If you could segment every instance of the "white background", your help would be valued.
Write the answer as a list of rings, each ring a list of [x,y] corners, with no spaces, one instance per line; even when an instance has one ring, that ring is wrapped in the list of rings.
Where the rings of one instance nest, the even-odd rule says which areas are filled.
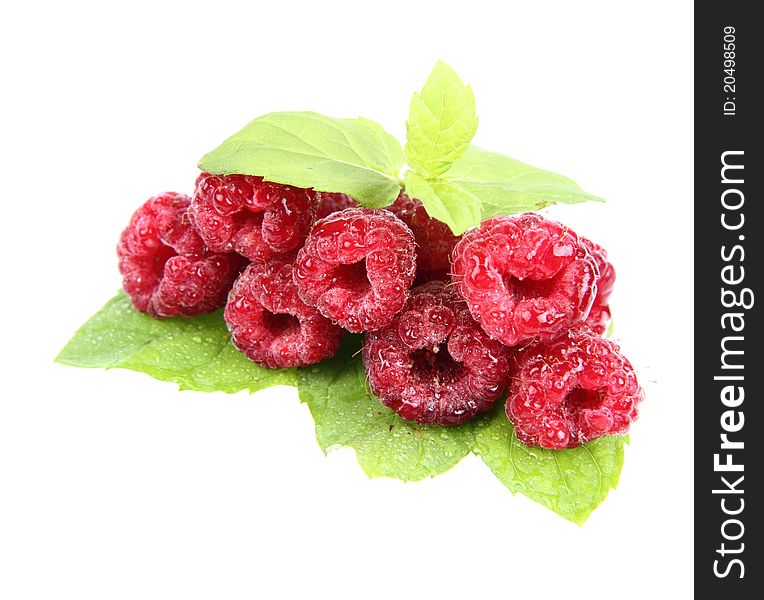
[[[0,598],[29,598],[461,598],[465,597],[684,598],[691,597],[692,517],[691,293],[692,9],[690,2],[379,2],[153,2],[76,2],[15,3],[0,15],[2,208],[0,214],[3,313],[0,407]],[[198,158],[252,118],[268,111],[311,109],[337,116],[368,116],[402,138],[410,93],[420,87],[438,57],[447,61],[475,88],[481,125],[475,143],[575,178],[584,188],[609,200],[606,205],[574,206],[548,211],[606,247],[619,272],[613,303],[617,338],[636,367],[647,392],[640,420],[633,428],[620,485],[581,529],[521,496],[512,496],[474,456],[435,480],[412,484],[366,478],[347,449],[323,456],[315,443],[309,411],[287,387],[249,395],[183,393],[138,373],[71,369],[51,362],[68,338],[119,286],[113,246],[130,213],[149,196],[164,190],[191,191]]]

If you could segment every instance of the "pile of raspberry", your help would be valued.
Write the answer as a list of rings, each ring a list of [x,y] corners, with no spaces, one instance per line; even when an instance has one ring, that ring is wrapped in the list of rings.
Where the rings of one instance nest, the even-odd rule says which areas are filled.
[[[429,217],[421,202],[402,193],[388,209],[366,209],[347,196],[268,182],[257,176],[200,174],[192,197],[170,192],[151,198],[134,213],[117,247],[124,288],[136,309],[158,318],[197,315],[222,308],[234,345],[254,362],[270,369],[312,365],[334,355],[345,332],[366,334],[362,357],[371,390],[383,404],[405,419],[423,424],[459,425],[490,409],[506,394],[506,413],[521,443],[555,449],[573,448],[605,434],[626,434],[643,396],[633,369],[616,344],[602,337],[610,320],[609,299],[616,275],[604,249],[560,224],[535,213],[490,218],[458,237],[443,223]]]

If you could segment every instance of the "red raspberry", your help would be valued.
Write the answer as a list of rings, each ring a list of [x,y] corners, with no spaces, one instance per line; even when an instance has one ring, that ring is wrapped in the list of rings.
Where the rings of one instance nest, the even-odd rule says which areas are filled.
[[[349,208],[354,208],[359,206],[358,202],[349,196],[339,193],[335,193],[319,192],[319,203],[316,218],[321,219],[335,212]]]
[[[425,272],[434,271],[432,279],[437,278],[441,273],[450,271],[450,259],[452,250],[460,238],[454,235],[446,224],[429,216],[420,200],[410,198],[403,192],[392,205],[387,208],[407,224],[414,234],[417,245],[417,270],[421,277]]]
[[[295,265],[294,275],[299,295],[305,303],[316,307],[321,314],[354,333],[378,329],[388,324],[404,306],[415,274],[415,245],[413,235],[406,225],[391,213],[385,210],[354,208],[334,213],[316,223],[298,255]]]
[[[508,350],[498,342],[490,339],[471,317],[465,304],[453,290],[440,281],[434,281],[412,290],[406,307],[391,323],[379,331],[367,333],[362,356],[371,388],[383,403],[403,418],[421,423],[452,425],[462,423],[491,408],[504,389],[508,370]]]
[[[203,172],[197,179],[195,192],[189,212],[203,240],[214,252],[235,252],[253,261],[266,259],[275,253],[288,253],[301,245],[314,221],[318,201],[315,191],[263,181],[260,177],[241,175],[213,175]]]
[[[526,445],[539,445],[545,448],[560,449],[575,447],[606,434],[625,434],[638,415],[637,406],[644,396],[632,367],[615,343],[597,336],[585,328],[569,330],[560,340],[552,343],[536,343],[517,353],[517,364],[512,377],[506,407],[507,416],[514,425],[517,438]]]
[[[128,225],[121,235],[117,250],[120,271],[123,276],[123,287],[137,310],[159,317],[190,316],[212,311],[223,306],[228,292],[242,265],[241,257],[210,252],[192,226],[186,214],[191,200],[183,194],[165,193],[148,200],[133,214]]]
[[[293,266],[289,260],[282,257],[250,264],[236,281],[230,294],[224,315],[235,346],[255,362],[270,368],[283,368],[313,364],[331,356],[336,352],[342,335],[342,329],[320,315],[317,310],[304,304],[298,297],[292,274]]]
[[[483,222],[479,228],[467,232],[454,249],[452,271],[457,290],[467,302],[473,316],[490,336],[509,346],[536,339],[547,341],[587,319],[597,289],[596,284],[598,275],[596,263],[576,234],[562,225],[534,213],[526,213],[521,215],[494,217]]]
[[[616,273],[612,264],[607,261],[607,252],[601,247],[582,236],[581,240],[593,257],[598,267],[600,275],[597,284],[597,292],[590,313],[585,322],[596,334],[603,335],[606,331],[611,318],[611,313],[609,305],[609,298],[613,289],[616,277]]]

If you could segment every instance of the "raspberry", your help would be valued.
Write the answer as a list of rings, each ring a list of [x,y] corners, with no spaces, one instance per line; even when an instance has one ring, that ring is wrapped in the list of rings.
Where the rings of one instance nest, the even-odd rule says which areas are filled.
[[[450,271],[450,259],[453,248],[460,238],[454,235],[446,224],[429,216],[420,200],[409,198],[405,193],[401,193],[393,204],[387,208],[409,226],[413,233],[417,244],[417,271],[421,274],[431,271],[435,272],[432,278],[437,278],[441,273]]]
[[[319,192],[319,203],[316,218],[321,219],[335,212],[349,208],[354,208],[359,206],[357,202],[349,196],[339,193],[335,193]]]
[[[176,193],[165,193],[148,200],[133,214],[128,225],[121,235],[117,250],[120,271],[123,276],[123,287],[137,310],[159,317],[190,316],[212,311],[223,306],[228,292],[242,265],[241,257],[210,252],[192,226],[186,214],[191,200],[186,196]]]
[[[585,328],[569,330],[560,340],[549,344],[539,342],[518,352],[516,356],[517,363],[511,380],[506,407],[507,416],[514,425],[517,438],[526,445],[539,445],[545,448],[560,449],[575,447],[606,434],[625,434],[637,416],[637,405],[644,398],[632,366],[615,343],[597,336]]]
[[[607,261],[607,251],[582,236],[581,241],[589,251],[597,264],[600,275],[597,285],[597,292],[590,313],[584,323],[600,336],[605,333],[611,318],[611,313],[608,302],[614,286],[616,275],[613,265]]]
[[[321,314],[354,333],[378,329],[388,324],[405,305],[416,270],[414,237],[406,225],[391,213],[385,210],[354,208],[334,213],[316,223],[297,257],[293,274],[299,295],[306,304],[316,307]]]
[[[534,213],[508,217],[494,217],[483,222],[479,228],[467,232],[454,249],[452,271],[458,291],[467,302],[473,316],[490,336],[509,346],[536,339],[548,341],[587,318],[596,293],[598,273],[596,263],[577,235],[562,225]]]
[[[440,280],[413,289],[405,308],[391,323],[379,331],[367,333],[362,356],[371,388],[383,403],[403,418],[425,424],[455,425],[473,418],[477,413],[489,410],[504,390],[508,368],[508,350],[498,342],[490,339],[473,320],[464,302]]]
[[[203,172],[197,179],[196,188],[189,213],[203,240],[215,252],[235,252],[251,260],[266,260],[275,253],[288,253],[301,245],[315,219],[318,195],[312,190],[293,187],[264,181],[259,177],[243,175],[213,175]]]
[[[251,264],[237,279],[229,296],[224,315],[235,346],[255,362],[270,368],[283,368],[313,364],[331,356],[336,352],[342,335],[342,329],[320,315],[317,310],[306,305],[299,299],[292,275],[293,264],[283,256]]]

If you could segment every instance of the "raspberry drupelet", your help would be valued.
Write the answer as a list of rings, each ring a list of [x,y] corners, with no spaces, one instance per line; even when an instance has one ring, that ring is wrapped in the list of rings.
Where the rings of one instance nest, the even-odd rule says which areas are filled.
[[[317,194],[313,190],[266,182],[260,177],[244,175],[213,175],[203,172],[198,178],[189,213],[201,237],[212,250],[218,252],[235,252],[253,261],[267,259],[274,254],[291,252],[301,245],[314,221],[318,202]]]
[[[450,259],[453,249],[460,238],[454,235],[446,224],[429,216],[420,200],[413,199],[402,192],[391,206],[386,207],[410,227],[413,233],[417,244],[417,271],[420,276],[431,272],[439,274],[448,273],[450,269]]]
[[[532,340],[550,340],[587,319],[597,291],[598,268],[594,259],[575,233],[562,225],[534,213],[525,213],[520,215],[496,217],[486,220],[477,228],[467,232],[457,244],[453,252],[452,275],[458,291],[466,301],[473,316],[491,337],[511,347]]]
[[[132,216],[128,225],[121,235],[117,249],[120,273],[123,277],[123,287],[136,309],[156,317],[191,316],[213,311],[223,306],[232,284],[243,265],[243,259],[235,255],[211,252],[191,225],[187,212],[190,202],[189,196],[171,192],[150,198]]]
[[[304,304],[299,298],[292,277],[292,263],[288,258],[280,257],[250,264],[236,281],[230,293],[224,316],[235,346],[256,363],[271,368],[282,368],[311,365],[332,356],[336,351],[343,333],[341,328],[319,314],[317,310]]]
[[[591,310],[584,324],[591,328],[595,333],[602,335],[606,332],[611,318],[611,313],[609,305],[609,299],[613,289],[616,277],[615,267],[607,260],[607,253],[603,248],[587,239],[582,237],[581,241],[587,248],[597,264],[600,275],[597,284],[597,293],[594,299]]]
[[[349,208],[355,208],[359,206],[358,202],[346,194],[338,193],[334,193],[320,192],[316,218],[321,219],[333,213]]]
[[[294,270],[294,278],[300,298],[308,305],[316,307],[321,314],[354,333],[376,330],[387,325],[404,306],[416,271],[415,243],[413,235],[405,224],[388,211],[359,208],[353,208],[334,213],[316,223],[298,254]]]
[[[506,412],[509,419],[514,425],[517,439],[529,446],[537,445],[551,449],[572,448],[607,434],[626,434],[638,414],[637,406],[644,397],[632,366],[615,343],[595,335],[588,328],[572,329],[557,341],[550,343],[538,342],[516,353],[516,360],[507,397]]]
[[[457,425],[473,418],[476,414],[489,410],[504,390],[508,369],[508,349],[498,342],[489,338],[471,317],[465,303],[443,281],[434,281],[413,289],[406,306],[389,325],[376,332],[367,332],[362,356],[371,388],[383,403],[405,419],[425,424]]]

